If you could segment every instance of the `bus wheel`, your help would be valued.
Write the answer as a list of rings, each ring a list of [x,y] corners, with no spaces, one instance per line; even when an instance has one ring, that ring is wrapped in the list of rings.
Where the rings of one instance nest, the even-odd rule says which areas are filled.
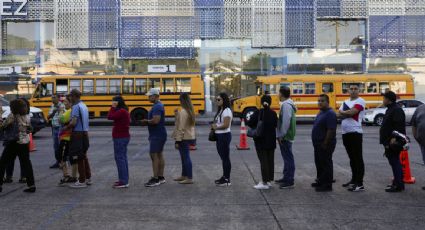
[[[384,119],[384,115],[380,114],[376,116],[374,120],[374,123],[378,126],[382,126],[382,124]]]
[[[258,110],[255,108],[247,108],[244,112],[242,118],[246,120],[244,121],[248,121],[252,118],[250,117]]]
[[[137,108],[138,109],[134,109],[131,113],[131,120],[132,124],[136,124],[142,120],[145,119],[147,119],[148,116],[146,115],[148,114],[146,110],[145,109]]]

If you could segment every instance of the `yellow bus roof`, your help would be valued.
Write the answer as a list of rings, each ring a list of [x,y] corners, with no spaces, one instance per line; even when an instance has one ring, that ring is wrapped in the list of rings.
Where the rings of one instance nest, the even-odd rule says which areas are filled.
[[[184,74],[154,74],[134,75],[83,75],[50,75],[42,76],[41,79],[44,80],[65,79],[70,79],[68,78],[77,79],[92,79],[96,78],[100,79],[119,78],[168,78],[189,77],[193,78],[200,77],[202,76],[198,73],[188,73]]]
[[[285,82],[298,82],[296,81],[305,82],[330,82],[328,81],[335,82],[342,81],[346,82],[365,81],[365,82],[372,81],[393,81],[397,80],[410,81],[414,80],[412,76],[408,74],[353,74],[349,75],[345,74],[325,75],[314,75],[305,74],[301,75],[283,75],[261,76],[257,77],[257,82],[266,83],[270,83],[270,84],[274,83]]]

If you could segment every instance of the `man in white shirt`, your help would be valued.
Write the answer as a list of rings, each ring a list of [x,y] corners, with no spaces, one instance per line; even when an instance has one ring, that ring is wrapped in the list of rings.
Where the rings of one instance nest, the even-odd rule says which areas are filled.
[[[345,101],[341,106],[338,113],[338,117],[342,119],[341,127],[342,131],[343,143],[349,156],[352,173],[352,177],[350,181],[342,185],[344,187],[348,187],[348,191],[356,192],[360,191],[364,191],[363,181],[364,173],[364,163],[362,153],[363,134],[362,125],[362,121],[366,104],[364,100],[359,95],[359,85],[353,83],[349,88],[350,98]]]

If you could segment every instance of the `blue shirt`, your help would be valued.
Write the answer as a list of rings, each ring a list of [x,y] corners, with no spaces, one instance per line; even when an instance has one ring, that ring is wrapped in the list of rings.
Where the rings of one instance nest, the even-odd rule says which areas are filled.
[[[330,108],[326,110],[321,110],[317,116],[314,122],[312,133],[312,139],[313,143],[323,143],[326,137],[327,131],[331,129],[336,129],[337,127],[337,117],[335,112]],[[331,141],[336,144],[336,137],[334,137]]]
[[[149,120],[153,119],[154,116],[160,116],[160,122],[155,125],[151,125],[151,123],[148,127],[149,134],[149,138],[159,138],[164,139],[168,136],[167,135],[165,127],[165,112],[164,107],[162,103],[158,101],[159,102],[155,103],[151,109],[148,114],[148,118]]]
[[[89,114],[87,106],[82,102],[81,101],[77,104],[72,106],[71,116],[72,118],[76,118],[77,122],[75,127],[74,127],[73,131],[89,131]]]

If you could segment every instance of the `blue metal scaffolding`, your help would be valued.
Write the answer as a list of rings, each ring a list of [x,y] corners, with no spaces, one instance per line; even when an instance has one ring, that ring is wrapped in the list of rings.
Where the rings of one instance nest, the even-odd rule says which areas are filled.
[[[285,23],[286,47],[297,48],[310,47],[314,47],[315,43],[316,20],[315,15],[315,0],[286,0],[285,9],[286,16],[285,17]]]
[[[119,10],[119,4],[118,0],[89,0],[89,48],[118,48]]]

